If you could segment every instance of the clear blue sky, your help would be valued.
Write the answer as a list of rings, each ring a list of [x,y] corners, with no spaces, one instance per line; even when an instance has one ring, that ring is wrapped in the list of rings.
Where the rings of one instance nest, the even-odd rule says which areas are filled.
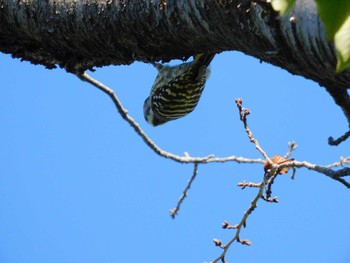
[[[1,84],[0,111],[0,263],[61,263],[164,262],[171,263],[212,261],[222,252],[211,243],[213,238],[221,239],[224,243],[232,237],[233,231],[221,229],[221,223],[226,220],[233,224],[238,222],[256,193],[254,189],[241,190],[235,185],[242,180],[260,182],[263,172],[261,165],[248,165],[231,163],[200,165],[198,175],[177,218],[173,221],[168,213],[175,205],[192,172],[192,165],[178,164],[158,156],[149,149],[128,124],[119,117],[110,99],[100,91],[61,69],[50,70],[0,54]],[[246,137],[234,103],[234,98],[243,97],[245,107],[250,108],[249,124],[255,136],[270,156],[286,153],[288,141],[296,141],[299,147],[292,155],[297,159],[325,165],[337,161],[340,156],[350,156],[349,141],[338,147],[327,146],[327,136],[342,134],[348,127],[341,111],[326,92],[315,83],[237,52],[226,52],[217,56],[212,63],[212,73],[196,111],[184,118],[153,129],[144,121],[142,107],[157,72],[152,66],[142,63],[127,66],[98,68],[92,75],[114,89],[131,115],[138,121],[151,138],[165,150],[181,155],[187,151],[193,156],[205,156],[209,154],[220,156],[234,155],[254,158],[261,157]],[[241,239],[248,239],[253,243],[251,247],[234,244],[226,257],[229,262],[332,262],[350,263],[349,237],[350,233],[350,192],[342,185],[320,174],[302,169],[297,171],[295,180],[290,180],[290,174],[280,176],[273,186],[273,194],[278,196],[280,203],[270,204],[260,201],[259,206],[250,217],[241,234]]]

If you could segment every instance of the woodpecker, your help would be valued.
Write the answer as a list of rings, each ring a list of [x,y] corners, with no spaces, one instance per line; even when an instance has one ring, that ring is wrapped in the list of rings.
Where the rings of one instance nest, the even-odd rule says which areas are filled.
[[[195,55],[193,61],[174,66],[165,66],[156,62],[154,65],[158,70],[158,74],[153,85],[149,96],[144,103],[144,116],[146,121],[153,126],[157,126],[165,123],[185,116],[194,110],[197,105],[203,91],[206,81],[210,75],[209,65],[216,53],[210,53],[206,54],[202,53],[201,54]]]

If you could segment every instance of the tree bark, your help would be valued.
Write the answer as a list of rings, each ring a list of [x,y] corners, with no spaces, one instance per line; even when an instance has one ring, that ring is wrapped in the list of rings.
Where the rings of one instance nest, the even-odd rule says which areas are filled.
[[[0,51],[31,62],[35,64],[41,64],[49,68],[60,66],[68,71],[80,73],[97,66],[129,64],[135,61],[153,62],[161,60],[166,61],[177,58],[183,59],[201,52],[220,52],[230,50],[236,50],[285,69],[291,73],[313,80],[329,90],[342,90],[342,94],[347,97],[345,101],[349,101],[347,89],[350,85],[350,69],[339,74],[335,72],[336,58],[333,44],[327,40],[325,30],[317,14],[314,0],[297,0],[294,8],[288,16],[280,17],[265,0],[107,0],[64,1],[34,0],[19,1],[7,0],[0,0]],[[350,109],[341,105],[350,123]]]

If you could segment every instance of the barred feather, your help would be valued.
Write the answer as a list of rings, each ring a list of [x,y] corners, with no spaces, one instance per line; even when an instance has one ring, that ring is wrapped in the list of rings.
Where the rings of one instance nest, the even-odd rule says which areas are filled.
[[[149,96],[145,101],[144,106],[144,117],[151,125],[156,126],[185,116],[194,110],[197,105],[203,91],[207,79],[208,79],[210,72],[208,66],[216,54],[200,54],[195,56],[194,60],[192,62],[184,63],[172,67],[159,64],[154,65],[158,69],[158,73]]]

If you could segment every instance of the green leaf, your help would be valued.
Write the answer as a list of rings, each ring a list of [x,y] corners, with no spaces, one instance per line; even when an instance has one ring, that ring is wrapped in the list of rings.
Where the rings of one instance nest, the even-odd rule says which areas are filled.
[[[272,0],[272,2],[271,3],[274,10],[279,12],[281,16],[282,15],[286,15],[290,11],[293,6],[295,2],[295,0]]]
[[[336,71],[340,72],[350,66],[350,0],[316,0],[317,7],[319,15],[326,29],[328,38],[332,41],[334,39],[337,57],[337,66]]]
[[[350,14],[350,0],[316,0],[317,7],[319,15],[326,28],[327,34],[329,39],[332,40],[337,32],[342,26]]]
[[[336,33],[334,39],[336,49],[337,57],[337,69],[336,67],[337,72],[340,72],[350,66],[350,17],[349,15],[340,28]]]
[[[328,38],[330,40],[334,40],[336,50],[337,58],[337,72],[340,72],[349,67],[350,67],[350,0],[315,0],[317,7],[319,15],[326,29]],[[289,14],[288,13],[291,9],[295,3],[295,0],[272,0],[271,4],[275,11],[279,11],[281,15]]]

